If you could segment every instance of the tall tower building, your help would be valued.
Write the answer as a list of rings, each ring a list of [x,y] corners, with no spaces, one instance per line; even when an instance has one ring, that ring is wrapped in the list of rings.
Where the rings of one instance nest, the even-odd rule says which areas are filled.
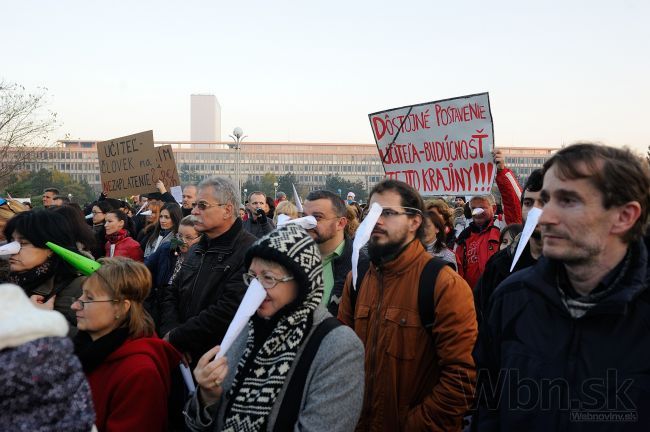
[[[215,95],[201,94],[191,94],[191,141],[221,141],[221,108]],[[200,144],[195,145],[200,147]]]

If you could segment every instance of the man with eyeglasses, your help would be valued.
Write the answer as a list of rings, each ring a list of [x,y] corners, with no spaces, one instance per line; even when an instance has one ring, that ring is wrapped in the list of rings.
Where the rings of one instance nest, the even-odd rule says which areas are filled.
[[[317,227],[307,231],[317,244],[323,260],[324,292],[322,302],[333,316],[337,316],[346,276],[351,271],[352,239],[345,236],[345,228],[348,221],[346,216],[347,212],[344,201],[335,193],[325,190],[317,190],[309,193],[303,204],[304,216],[313,216],[317,222]]]
[[[404,182],[389,179],[379,183],[371,190],[369,205],[380,204],[383,211],[372,231],[368,247],[371,264],[355,288],[351,275],[347,278],[338,315],[339,320],[353,328],[365,346],[365,391],[363,408],[357,431],[381,430],[394,431],[416,431],[429,430],[460,431],[464,415],[470,407],[476,376],[472,351],[477,335],[476,317],[472,293],[466,282],[448,266],[438,263],[428,254],[421,241],[424,234],[422,199],[416,190]],[[432,309],[433,323],[425,329],[419,310],[421,304]],[[439,270],[435,279],[427,280],[428,269],[438,266]],[[420,285],[432,283],[434,289],[424,290]]]
[[[267,215],[264,210],[266,205],[267,207],[266,196],[263,192],[255,191],[250,194],[249,199],[248,207],[251,217],[244,221],[244,229],[258,238],[260,238],[274,230],[275,226],[272,220]]]
[[[216,344],[220,343],[242,299],[246,289],[242,276],[244,272],[244,254],[257,238],[244,230],[238,212],[240,201],[237,189],[230,180],[220,177],[212,177],[202,181],[198,187],[198,192],[192,214],[196,219],[193,229],[204,234],[199,242],[190,249],[164,296],[161,308],[161,332],[168,341],[192,360],[197,362],[200,356]]]

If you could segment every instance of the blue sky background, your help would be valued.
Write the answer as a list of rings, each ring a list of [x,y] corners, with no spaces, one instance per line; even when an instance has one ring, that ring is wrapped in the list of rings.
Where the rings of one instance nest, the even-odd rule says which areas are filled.
[[[650,95],[650,2],[640,0],[602,1],[404,1],[183,1],[0,1],[0,35],[3,45],[0,61],[0,79],[32,87],[48,87],[52,109],[57,112],[62,125],[54,139],[68,134],[73,138],[105,139],[153,128],[156,140],[189,140],[190,93],[214,93],[222,105],[222,140],[236,126],[241,126],[252,141],[374,142],[366,114],[394,107],[489,91],[497,146],[558,146],[580,140],[596,140],[615,146],[628,145],[643,152],[650,142],[647,131]]]

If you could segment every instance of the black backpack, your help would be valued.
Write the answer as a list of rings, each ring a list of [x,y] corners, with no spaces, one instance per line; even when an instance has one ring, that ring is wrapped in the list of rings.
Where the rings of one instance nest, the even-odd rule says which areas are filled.
[[[438,258],[432,257],[426,264],[420,276],[418,296],[418,307],[421,323],[428,332],[434,324],[434,305],[433,298],[436,280],[439,272],[443,267],[448,266],[453,269],[452,265]],[[353,311],[355,310],[357,297],[360,290],[361,284],[369,268],[370,262],[366,260],[360,260],[358,267],[358,272],[357,283],[350,291],[350,303]]]

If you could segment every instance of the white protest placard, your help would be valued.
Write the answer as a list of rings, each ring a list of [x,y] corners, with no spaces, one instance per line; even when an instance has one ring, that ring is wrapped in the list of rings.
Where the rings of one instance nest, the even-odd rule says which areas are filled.
[[[491,152],[494,147],[493,126],[488,93],[470,95],[387,110],[369,114],[370,123],[387,178],[401,180],[411,185],[424,196],[441,195],[475,195],[489,193],[496,176],[496,170]]]

